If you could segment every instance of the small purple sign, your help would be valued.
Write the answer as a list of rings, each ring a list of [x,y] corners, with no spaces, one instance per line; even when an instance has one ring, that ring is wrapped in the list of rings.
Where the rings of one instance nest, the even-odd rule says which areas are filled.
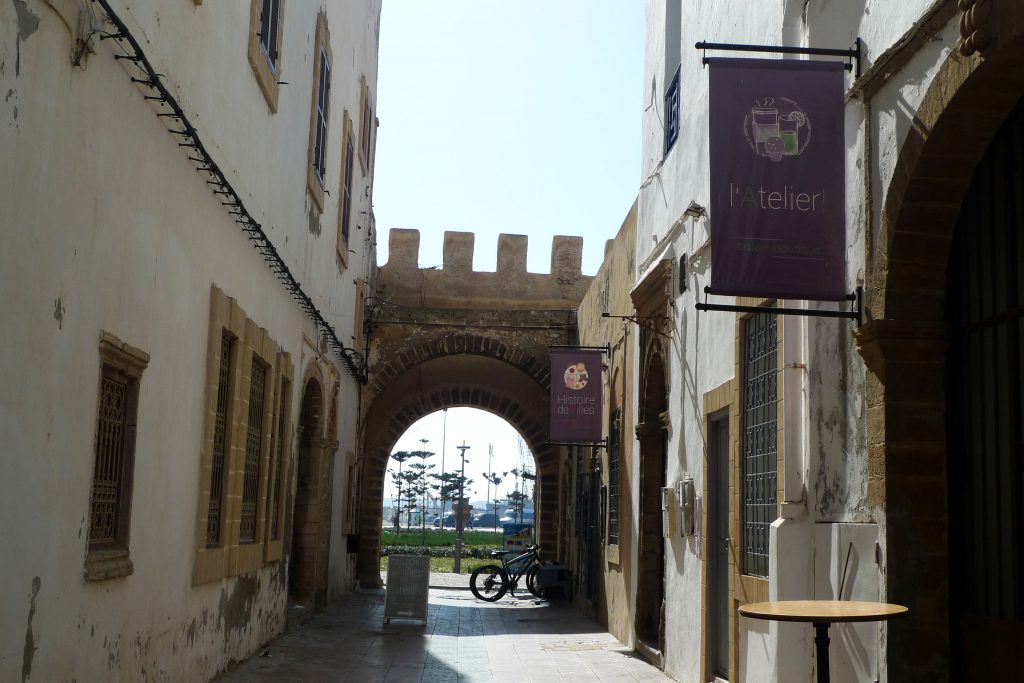
[[[601,351],[559,348],[550,350],[551,373],[550,426],[550,440],[558,442],[583,443],[596,443],[602,441],[602,355]]]
[[[718,294],[788,299],[839,300],[846,298],[844,80],[842,62],[744,59],[710,59],[709,113],[712,259],[711,292]]]

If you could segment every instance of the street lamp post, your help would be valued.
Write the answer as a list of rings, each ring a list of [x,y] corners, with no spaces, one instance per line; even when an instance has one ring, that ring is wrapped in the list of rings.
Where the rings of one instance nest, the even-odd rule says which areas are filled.
[[[422,476],[420,480],[423,490],[424,502],[423,507],[420,512],[421,520],[421,545],[425,546],[425,527],[426,505],[427,496],[426,491],[426,468],[421,471]],[[431,457],[426,454],[426,445],[430,440],[421,437],[420,441],[422,445],[421,454],[421,462],[425,462],[426,457]]]
[[[455,544],[454,573],[461,573],[461,556],[463,540],[463,533],[465,509],[464,487],[465,479],[465,451],[471,448],[463,442],[463,444],[456,447],[460,450],[461,462],[461,468],[459,492],[459,511],[456,520],[456,527],[457,533]]]

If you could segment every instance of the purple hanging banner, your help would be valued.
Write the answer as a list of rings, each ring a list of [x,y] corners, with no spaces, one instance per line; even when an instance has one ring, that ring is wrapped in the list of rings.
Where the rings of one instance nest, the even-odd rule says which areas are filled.
[[[550,353],[551,372],[550,427],[550,440],[557,442],[584,443],[596,443],[602,440],[602,351],[565,348],[551,348]]]
[[[710,70],[709,115],[712,267],[711,290],[714,294],[755,296],[784,299],[839,300],[846,298],[844,91],[844,64],[832,61],[733,59],[709,59]]]

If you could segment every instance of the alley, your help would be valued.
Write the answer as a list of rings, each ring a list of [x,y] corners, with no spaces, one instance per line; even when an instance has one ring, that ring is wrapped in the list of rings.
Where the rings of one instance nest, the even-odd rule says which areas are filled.
[[[383,625],[384,591],[360,591],[336,601],[312,619],[288,632],[232,671],[215,680],[225,683],[333,681],[407,683],[519,682],[664,681],[673,680],[638,657],[606,631],[565,604],[540,603],[531,599],[505,598],[493,604],[476,600],[468,590],[431,588],[427,626],[394,623]]]

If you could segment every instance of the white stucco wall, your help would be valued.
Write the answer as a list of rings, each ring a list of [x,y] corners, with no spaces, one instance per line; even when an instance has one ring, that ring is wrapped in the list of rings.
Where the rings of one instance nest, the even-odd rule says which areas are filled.
[[[687,472],[700,492],[704,486],[705,450],[702,419],[704,394],[734,378],[735,315],[721,312],[698,313],[693,306],[710,280],[710,234],[715,216],[692,218],[683,215],[691,201],[709,208],[707,74],[696,41],[845,48],[862,38],[865,70],[933,5],[932,0],[912,0],[897,3],[878,0],[778,0],[774,2],[712,1],[682,2],[680,134],[670,152],[663,154],[665,63],[665,0],[647,0],[641,183],[637,237],[638,279],[657,260],[689,254],[688,292],[676,296],[669,363],[670,458],[667,481],[670,486]],[[787,367],[784,371],[786,469],[778,474],[784,485],[782,519],[773,531],[771,597],[781,599],[810,598],[821,592],[820,575],[846,554],[824,554],[815,546],[847,523],[862,525],[876,535],[884,559],[884,511],[869,506],[867,496],[865,371],[852,336],[853,324],[847,320],[788,317],[781,321]],[[870,104],[871,148],[867,163],[872,179],[872,224],[877,228],[885,194],[914,113],[940,64],[954,47],[958,35],[955,19],[875,95]],[[700,681],[702,564],[692,540],[678,537],[666,542],[665,669],[681,681]],[[806,632],[739,621],[739,681],[811,680],[811,646]],[[846,102],[846,223],[848,292],[863,284],[866,235],[864,103],[858,97]],[[857,662],[886,680],[883,627],[832,640],[837,662]],[[877,564],[875,554],[857,553],[858,591],[884,599],[884,562]],[[716,57],[763,55],[717,52]],[[835,304],[808,303],[809,307],[835,308]],[[727,297],[715,297],[715,302],[730,303]],[[848,72],[846,87],[855,80]]]
[[[302,374],[310,356],[302,335],[316,337],[312,324],[236,226],[117,61],[111,41],[103,41],[82,69],[70,65],[71,33],[48,2],[17,0],[0,4],[0,272],[0,319],[6,329],[0,361],[0,434],[4,435],[0,489],[0,576],[7,596],[0,604],[0,680],[206,680],[233,659],[242,659],[284,628],[287,592],[283,561],[269,565],[253,574],[192,586],[211,284],[222,289],[293,358],[292,425],[298,417]],[[364,242],[369,180],[356,173],[353,237],[348,270],[339,271],[334,258],[342,111],[347,108],[358,127],[359,75],[376,84],[376,24],[380,0],[328,6],[335,58],[328,175],[332,190],[318,235],[310,230],[305,172],[312,81],[311,44],[318,2],[289,0],[284,24],[285,52],[280,113],[271,116],[246,59],[249,3],[145,2],[114,2],[251,212],[265,227],[295,275],[345,343],[351,343],[356,278],[365,276],[374,253]],[[130,537],[134,573],[125,578],[91,583],[82,578],[88,535],[101,329],[151,355],[140,386]],[[335,499],[343,498],[349,472],[344,453],[354,451],[357,384],[332,355],[341,379],[338,410],[340,447],[335,457]],[[341,529],[332,526],[330,596],[351,588],[352,576]]]

